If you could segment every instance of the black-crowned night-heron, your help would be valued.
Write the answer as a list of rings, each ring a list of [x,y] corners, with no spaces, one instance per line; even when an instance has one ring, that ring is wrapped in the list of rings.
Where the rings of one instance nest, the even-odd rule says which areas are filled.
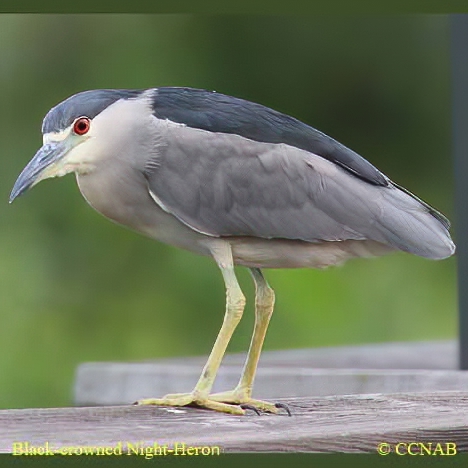
[[[185,406],[190,404],[234,414],[243,414],[245,406],[276,413],[277,405],[251,398],[255,372],[274,303],[274,293],[262,275],[261,268],[322,268],[341,263],[353,257],[377,256],[391,251],[400,250],[431,259],[443,259],[453,254],[455,249],[448,232],[449,223],[443,215],[392,181],[359,155],[331,138],[296,119],[255,103],[205,90],[166,87],[144,90],[91,90],[74,95],[50,110],[43,121],[43,145],[18,178],[11,193],[10,202],[41,180],[74,172],[81,192],[90,205],[105,216],[152,238],[213,258],[221,270],[226,286],[226,311],[221,329],[199,380],[192,393],[169,395],[162,398],[141,400],[141,404]],[[234,274],[234,264],[249,267],[256,287],[255,326],[245,365],[238,385],[233,391],[210,394],[220,364],[231,337],[243,313],[245,299]]]

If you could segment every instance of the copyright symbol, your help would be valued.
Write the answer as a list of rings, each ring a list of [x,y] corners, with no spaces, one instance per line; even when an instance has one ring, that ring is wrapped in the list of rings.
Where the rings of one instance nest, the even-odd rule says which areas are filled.
[[[380,443],[377,447],[377,452],[381,455],[388,455],[390,452],[391,454],[391,448],[390,444],[386,443]]]

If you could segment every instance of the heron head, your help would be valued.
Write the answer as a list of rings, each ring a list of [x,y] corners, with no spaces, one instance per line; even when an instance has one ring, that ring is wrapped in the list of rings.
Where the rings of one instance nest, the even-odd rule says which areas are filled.
[[[10,197],[10,203],[42,180],[53,177],[60,177],[70,172],[85,173],[92,170],[96,162],[113,153],[115,149],[122,146],[124,138],[128,138],[128,134],[136,124],[134,113],[123,111],[119,105],[139,96],[142,92],[138,90],[93,90],[79,93],[72,96],[51,109],[44,118],[42,127],[43,145],[23,170],[14,184]]]

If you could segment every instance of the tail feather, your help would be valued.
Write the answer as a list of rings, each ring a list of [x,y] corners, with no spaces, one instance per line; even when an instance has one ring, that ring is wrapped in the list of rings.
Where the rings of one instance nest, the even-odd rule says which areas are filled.
[[[405,189],[394,183],[391,187],[380,189],[384,200],[383,207],[383,214],[378,221],[380,230],[389,244],[401,250],[431,259],[442,259],[451,256],[455,251],[455,246],[448,231],[450,224],[446,217]]]
[[[450,221],[441,213],[412,193],[408,190],[392,181],[391,184],[396,187],[410,196],[426,207],[427,211],[435,218],[444,226],[446,230],[450,229],[451,225]]]

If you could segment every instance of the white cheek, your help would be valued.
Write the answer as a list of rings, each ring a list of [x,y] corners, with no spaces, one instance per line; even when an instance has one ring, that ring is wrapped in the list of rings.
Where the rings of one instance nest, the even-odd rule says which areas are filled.
[[[73,149],[68,152],[62,160],[60,166],[67,167],[71,168],[67,171],[78,169],[83,166],[83,167],[91,164],[98,158],[99,154],[98,150],[99,144],[96,144],[96,140],[88,137],[75,146]]]

